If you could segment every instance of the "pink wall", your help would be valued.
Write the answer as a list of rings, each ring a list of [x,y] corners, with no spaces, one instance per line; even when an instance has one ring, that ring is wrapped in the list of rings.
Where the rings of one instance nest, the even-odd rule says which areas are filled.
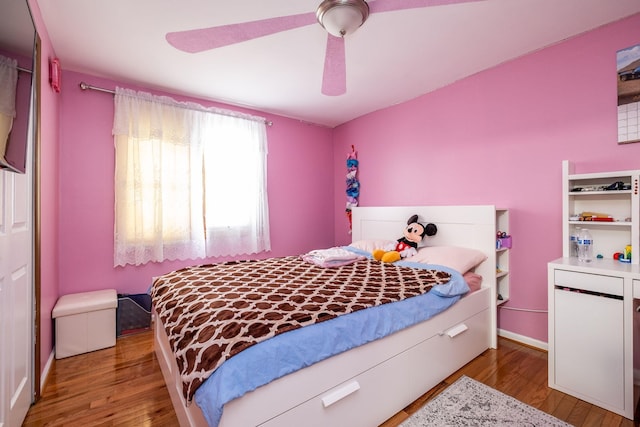
[[[361,206],[410,205],[491,204],[510,209],[510,232],[514,237],[514,247],[511,253],[511,298],[506,307],[542,310],[547,309],[546,262],[561,256],[562,237],[561,160],[575,161],[577,173],[613,170],[640,169],[640,144],[617,145],[616,80],[616,51],[640,43],[640,13],[630,18],[507,63],[406,103],[373,113],[338,127],[334,132],[335,206],[344,205],[344,158],[351,144],[355,144],[360,158]],[[547,314],[500,309],[499,328],[543,342],[547,342]],[[349,239],[341,213],[336,213],[336,243],[347,243]]]
[[[58,202],[59,187],[58,182],[59,107],[59,96],[51,90],[48,81],[48,64],[50,59],[56,56],[45,27],[42,22],[40,12],[36,1],[29,0],[29,4],[38,34],[41,40],[40,83],[39,101],[40,107],[40,151],[39,155],[40,161],[40,246],[39,250],[41,285],[40,302],[40,312],[41,318],[39,331],[41,347],[40,355],[42,372],[53,348],[53,322],[51,318],[51,313],[59,295],[58,264],[58,219],[59,215]]]
[[[79,87],[80,80],[102,88],[115,89],[116,82],[67,71],[63,73],[61,100],[59,194],[59,261],[60,295],[114,287],[119,293],[139,293],[146,292],[154,276],[196,263],[219,261],[213,259],[178,262],[153,263],[138,267],[113,268],[114,176],[114,151],[111,131],[113,118],[113,95],[95,91],[82,91]],[[268,128],[268,189],[272,251],[256,257],[281,256],[302,253],[314,248],[331,246],[333,242],[333,170],[330,166],[333,158],[332,129],[305,124],[286,118],[268,115],[275,125]],[[123,87],[152,91],[120,83]],[[242,172],[241,159],[238,159],[238,173]],[[220,105],[194,100],[204,105]],[[176,99],[187,100],[182,97],[172,96]]]

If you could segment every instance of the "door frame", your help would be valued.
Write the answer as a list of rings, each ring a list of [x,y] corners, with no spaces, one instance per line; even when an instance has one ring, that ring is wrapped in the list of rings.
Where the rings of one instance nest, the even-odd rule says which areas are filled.
[[[41,249],[41,166],[40,162],[41,154],[41,51],[41,40],[36,30],[34,67],[35,79],[35,91],[34,114],[35,120],[33,144],[33,172],[32,176],[33,184],[33,285],[34,311],[34,344],[33,367],[33,402],[39,400],[41,396],[41,324]]]

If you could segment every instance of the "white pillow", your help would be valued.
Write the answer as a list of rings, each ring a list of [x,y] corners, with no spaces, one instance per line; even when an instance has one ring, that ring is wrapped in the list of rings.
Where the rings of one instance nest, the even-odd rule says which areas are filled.
[[[463,274],[472,269],[487,259],[487,255],[478,250],[468,248],[451,246],[434,246],[432,247],[424,247],[419,249],[417,254],[411,257],[405,258],[404,261],[409,262],[417,262],[421,263],[442,265],[453,269]]]
[[[387,246],[391,245],[395,245],[396,241],[392,240],[378,239],[367,239],[363,240],[352,242],[349,246],[371,253],[376,249],[381,249]]]

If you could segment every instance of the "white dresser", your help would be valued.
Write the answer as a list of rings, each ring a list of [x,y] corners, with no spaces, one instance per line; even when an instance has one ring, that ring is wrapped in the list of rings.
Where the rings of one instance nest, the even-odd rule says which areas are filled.
[[[638,393],[634,393],[634,316],[640,316],[634,312],[634,298],[640,298],[640,170],[635,170],[576,174],[572,163],[566,161],[562,162],[563,183],[563,257],[548,263],[549,386],[626,417],[633,420]],[[579,227],[588,229],[594,240],[594,255],[600,255],[590,263],[579,262],[570,246],[570,235],[576,234]],[[612,258],[616,252],[624,252],[627,245],[632,245],[631,263],[623,263]]]

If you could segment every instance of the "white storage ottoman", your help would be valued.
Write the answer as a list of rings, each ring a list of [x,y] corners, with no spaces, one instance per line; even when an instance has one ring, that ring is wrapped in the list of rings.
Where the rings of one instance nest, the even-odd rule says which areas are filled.
[[[116,324],[117,292],[113,289],[65,295],[59,298],[52,312],[52,316],[55,320],[56,346],[56,359],[63,358],[96,350],[114,346],[116,341]]]

